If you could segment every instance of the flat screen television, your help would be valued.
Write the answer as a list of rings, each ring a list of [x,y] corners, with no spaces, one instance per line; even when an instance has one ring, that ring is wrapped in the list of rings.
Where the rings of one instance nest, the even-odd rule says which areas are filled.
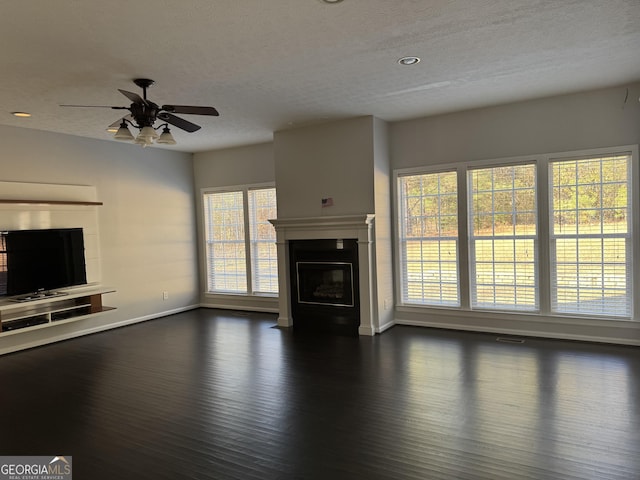
[[[6,264],[6,290],[5,295],[10,296],[47,292],[61,288],[87,284],[86,273],[84,241],[82,228],[57,228],[55,229],[27,230],[8,231],[2,234],[5,246]]]

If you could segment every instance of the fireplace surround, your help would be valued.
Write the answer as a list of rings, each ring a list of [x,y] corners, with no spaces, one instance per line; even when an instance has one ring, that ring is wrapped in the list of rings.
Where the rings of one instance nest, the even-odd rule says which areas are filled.
[[[298,250],[300,245],[312,245],[300,241],[327,241],[315,245],[332,245],[328,250],[343,250],[336,258],[330,259],[329,252],[316,252],[311,255],[304,254],[302,261],[307,263],[304,267],[315,269],[317,274],[328,280],[323,284],[315,285],[314,289],[319,286],[328,295],[337,288],[341,275],[345,279],[350,271],[352,278],[352,293],[356,307],[351,307],[350,315],[355,311],[355,319],[339,318],[332,323],[338,330],[342,329],[341,325],[347,325],[344,330],[361,335],[375,335],[377,327],[377,308],[376,291],[374,282],[373,243],[374,214],[364,214],[362,215],[334,216],[269,220],[275,227],[277,236],[279,291],[279,310],[278,325],[282,327],[306,327],[304,317],[311,310],[322,312],[329,300],[320,298],[317,293],[306,305],[304,296],[310,293],[303,290],[303,305],[310,307],[301,314],[296,305],[294,309],[293,291],[298,296],[297,279],[298,267],[291,259],[291,252]],[[306,288],[311,288],[318,280],[310,280]],[[343,315],[348,307],[340,305],[343,310],[338,316]],[[351,267],[337,266],[345,263],[352,263]],[[338,241],[342,241],[342,248],[338,248]],[[322,276],[317,272],[324,269]],[[344,298],[338,303],[347,302]],[[298,319],[303,323],[295,323]],[[355,248],[350,248],[352,242]]]
[[[356,239],[318,239],[314,240],[289,240],[289,261],[290,295],[293,324],[295,330],[325,332],[346,335],[357,335],[360,322],[358,264],[358,244]]]

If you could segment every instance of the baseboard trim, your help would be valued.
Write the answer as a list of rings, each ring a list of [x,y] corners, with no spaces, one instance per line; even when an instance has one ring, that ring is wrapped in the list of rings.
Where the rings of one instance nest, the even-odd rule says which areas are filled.
[[[379,327],[378,328],[376,331],[380,334],[396,325],[396,322],[392,320],[392,321],[387,322]]]
[[[485,326],[470,326],[451,323],[426,321],[415,321],[403,319],[401,320],[395,320],[395,324],[402,325],[465,331],[483,333],[490,333],[519,336],[530,337],[598,343],[634,346],[640,346],[640,341],[626,338],[608,337],[601,337],[586,335],[564,333],[560,334],[535,330],[496,328]]]

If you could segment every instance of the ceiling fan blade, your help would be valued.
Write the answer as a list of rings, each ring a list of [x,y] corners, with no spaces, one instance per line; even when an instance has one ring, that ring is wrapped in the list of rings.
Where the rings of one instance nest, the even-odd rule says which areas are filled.
[[[134,103],[142,104],[146,104],[148,102],[138,95],[138,94],[120,89],[118,89],[121,93],[131,100]]]
[[[176,116],[166,112],[161,112],[157,117],[157,118],[170,124],[181,129],[191,133],[197,131],[202,127]]]
[[[130,122],[133,122],[133,118],[130,114],[123,117],[114,122],[110,125],[109,124],[108,129],[115,128],[119,128],[121,124],[124,120],[126,120]]]
[[[189,114],[204,115],[215,116],[219,116],[219,112],[213,107],[201,106],[170,105],[169,105],[163,105],[162,110],[172,113]]]
[[[63,107],[80,107],[97,108],[101,108],[120,109],[128,109],[128,107],[107,106],[103,105],[76,105],[64,104],[58,106]]]

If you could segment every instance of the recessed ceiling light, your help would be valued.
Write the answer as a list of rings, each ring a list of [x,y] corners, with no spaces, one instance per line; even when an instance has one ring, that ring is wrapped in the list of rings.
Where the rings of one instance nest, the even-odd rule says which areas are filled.
[[[344,0],[320,0],[324,3],[331,4],[335,4],[340,3]]]
[[[17,117],[22,117],[26,118],[27,117],[31,117],[31,114],[26,112],[11,112],[11,114]]]
[[[399,59],[398,62],[401,65],[414,65],[420,62],[420,58],[419,57],[411,56],[406,56]]]

